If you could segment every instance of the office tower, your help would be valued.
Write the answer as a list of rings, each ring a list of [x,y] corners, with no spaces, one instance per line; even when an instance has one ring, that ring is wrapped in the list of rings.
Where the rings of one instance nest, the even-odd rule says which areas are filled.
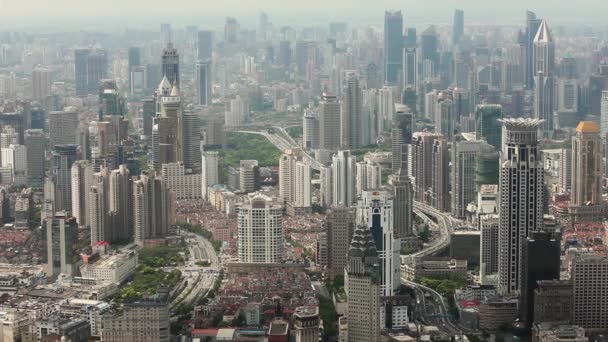
[[[196,64],[196,76],[197,98],[197,104],[207,106],[211,105],[211,98],[212,94],[211,83],[212,79],[211,72],[211,64],[207,61],[203,61],[199,60]]]
[[[341,142],[340,138],[341,132],[341,106],[335,95],[323,93],[321,101],[319,104],[319,112],[318,116],[319,126],[319,149],[331,150],[335,150],[339,148]]]
[[[350,151],[338,151],[332,158],[331,172],[332,196],[332,203],[333,207],[348,207],[355,203],[356,193],[356,157],[351,155]]]
[[[48,277],[55,277],[62,273],[71,276],[75,274],[76,270],[77,255],[74,249],[78,242],[78,228],[73,218],[69,217],[64,211],[48,218],[44,221],[42,234],[43,256],[44,271]]]
[[[432,121],[436,120],[437,105],[438,95],[437,91],[436,90],[432,90],[424,95],[424,117]]]
[[[91,245],[94,245],[100,242],[111,242],[113,239],[110,229],[111,226],[108,214],[108,170],[102,167],[101,171],[92,175],[91,185],[88,192],[88,200],[90,208]]]
[[[260,186],[260,174],[259,165],[257,160],[241,160],[239,170],[239,178],[240,192],[245,193],[250,193],[259,190]]]
[[[368,190],[377,189],[381,188],[382,183],[381,180],[382,176],[382,172],[380,164],[370,161],[366,162],[362,161],[356,163],[356,196],[359,197],[363,191]]]
[[[295,342],[318,342],[320,333],[319,307],[315,305],[316,306],[305,306],[297,307],[293,315],[294,322],[293,324],[295,332]]]
[[[130,69],[129,76],[129,84],[130,94],[133,96],[141,96],[146,92],[147,88],[147,72],[146,67],[142,66],[135,66]]]
[[[499,271],[499,291],[504,294],[512,294],[519,293],[522,268],[522,249],[526,238],[532,232],[542,230],[543,226],[543,167],[538,148],[538,130],[543,122],[537,119],[519,119],[501,119],[503,126],[503,142],[501,158],[500,188],[501,194],[500,200]]]
[[[170,23],[161,23],[160,26],[160,40],[161,46],[165,46],[168,44],[172,42],[172,38],[171,25]]]
[[[277,60],[277,65],[281,66],[286,68],[290,66],[292,61],[292,51],[290,45],[290,41],[284,40],[280,41],[279,42],[279,46]]]
[[[310,211],[311,203],[312,202],[311,195],[311,174],[312,172],[310,164],[305,161],[296,161],[295,168],[295,195],[293,207],[298,210]]]
[[[228,43],[232,43],[232,44],[237,42],[237,38],[239,28],[239,24],[236,19],[237,18],[231,17],[227,17],[225,22],[224,29],[224,40]]]
[[[27,183],[33,186],[41,186],[44,175],[44,164],[45,160],[44,155],[44,133],[42,129],[30,129],[25,131],[24,143],[27,151],[27,173],[28,181]]]
[[[404,244],[405,240],[413,235],[413,187],[410,179],[406,174],[406,169],[400,168],[393,175],[389,176],[389,182],[388,189],[392,194],[394,207],[393,208],[393,219],[394,225],[393,232],[395,238],[401,239],[401,243]]]
[[[158,293],[137,301],[123,303],[119,313],[103,315],[101,322],[101,340],[109,342],[120,342],[136,340],[136,336],[144,336],[147,342],[170,342],[170,311],[168,297],[166,293]]]
[[[81,160],[74,162],[71,168],[71,181],[72,215],[80,227],[85,227],[89,226],[89,214],[90,210],[89,199],[89,188],[91,187],[93,174],[92,166],[87,160]]]
[[[354,149],[361,147],[361,133],[362,129],[361,125],[362,117],[362,100],[358,77],[354,73],[350,72],[347,74],[346,85],[344,88],[344,103],[341,113],[340,124],[341,122],[341,145],[343,148]]]
[[[201,159],[200,144],[201,140],[200,135],[199,117],[198,113],[188,110],[183,113],[182,118],[183,154],[182,160],[186,169],[194,173],[200,173],[201,163]]]
[[[32,98],[36,100],[44,100],[47,96],[51,95],[52,72],[48,69],[40,67],[36,67],[32,72],[31,78],[32,84]]]
[[[219,183],[219,153],[216,151],[206,151],[202,153],[202,165],[201,186],[202,196],[205,201],[208,197],[208,187]]]
[[[477,155],[475,162],[475,181],[476,191],[479,191],[483,185],[498,184],[500,176],[500,158],[499,153],[492,145],[486,144]]]
[[[437,103],[436,117],[434,121],[435,123],[435,131],[442,134],[447,140],[452,141],[455,127],[454,102],[449,98],[440,98]]]
[[[541,24],[542,19],[537,19],[536,14],[527,10],[526,15],[526,36],[525,40],[526,72],[526,85],[527,89],[532,89],[534,84],[534,77],[536,73],[535,66],[533,48],[534,50],[534,40],[537,33]]]
[[[213,31],[199,31],[198,34],[198,45],[197,43],[198,59],[199,61],[208,62],[212,61],[213,45]]]
[[[58,193],[57,196],[58,201],[55,204],[55,211],[63,211],[72,212],[72,188],[71,169],[75,161],[79,159],[79,146],[73,144],[71,145],[57,145],[53,148],[52,155],[52,173],[55,177],[56,184]]]
[[[570,192],[571,188],[572,180],[572,148],[565,148],[560,150],[560,164],[558,172],[559,180],[559,188],[561,193],[566,193]]]
[[[158,170],[163,163],[171,163],[183,160],[183,120],[180,94],[178,88],[170,85],[170,82],[166,76],[159,86],[157,97],[157,106],[160,107],[156,117],[155,116],[152,132],[153,158],[154,167]]]
[[[404,87],[411,87],[417,90],[418,86],[418,70],[417,51],[415,47],[405,47],[403,53],[403,81]]]
[[[420,39],[421,59],[422,63],[425,63],[426,60],[431,62],[431,66],[430,70],[436,70],[439,68],[440,64],[438,48],[439,46],[439,38],[435,26],[431,26],[422,32]],[[434,76],[435,72],[426,72],[422,76],[424,80],[428,78]]]
[[[499,232],[500,224],[499,216],[495,214],[488,214],[486,215],[481,215],[479,219],[480,241],[480,276],[482,284],[486,284],[488,276],[494,275],[498,273],[499,238]]]
[[[273,203],[270,197],[257,194],[249,196],[249,203],[241,206],[238,215],[238,254],[239,262],[246,263],[281,263],[283,259],[284,239],[284,234],[282,224],[282,218],[283,206]]]
[[[430,202],[433,207],[440,211],[445,212],[449,211],[450,206],[449,165],[448,142],[444,137],[434,140],[432,148],[431,169],[431,181]]]
[[[302,148],[309,150],[319,148],[320,136],[320,124],[319,119],[316,115],[316,113],[310,110],[304,112],[303,121],[302,144]]]
[[[87,71],[88,56],[90,52],[90,49],[75,49],[74,52],[75,74],[75,96],[84,96],[88,94]]]
[[[423,201],[428,197],[426,194],[431,187],[432,181],[432,168],[433,148],[434,140],[443,138],[439,134],[428,132],[415,132],[412,137],[411,154],[411,162],[409,165],[408,175],[413,179],[415,196],[416,200]]]
[[[7,148],[11,145],[18,145],[20,141],[19,134],[20,133],[16,131],[14,127],[10,126],[6,126],[2,128],[2,132],[0,134],[0,148]]]
[[[133,214],[134,242],[139,245],[143,245],[145,240],[152,239],[161,238],[165,236],[168,230],[170,209],[172,205],[171,195],[164,182],[156,172],[152,170],[147,170],[142,172],[139,176],[134,178],[132,182],[133,187],[132,194]]]
[[[571,277],[573,289],[573,302],[572,319],[571,323],[577,325],[584,327],[587,332],[605,331],[608,320],[608,312],[604,309],[608,307],[608,297],[606,294],[608,283],[608,257],[597,255],[594,253],[578,253],[575,256],[571,266]]]
[[[392,123],[395,110],[395,103],[398,102],[396,98],[396,87],[390,86],[385,86],[378,90],[378,105],[377,120],[376,124],[377,134],[383,134],[387,125],[388,124]]]
[[[180,86],[180,79],[179,56],[177,50],[172,43],[168,43],[163,51],[161,58],[162,76],[167,78],[172,86],[176,86],[179,90]]]
[[[369,228],[373,237],[378,253],[381,277],[380,282],[381,296],[392,296],[399,283],[400,261],[399,263],[400,240],[394,237],[393,228],[393,200],[391,195],[388,191],[376,189],[364,191],[358,201],[356,213],[357,215],[357,225],[364,225]]]
[[[102,49],[95,49],[90,52],[87,57],[87,84],[88,94],[96,94],[99,89],[100,84],[101,80],[108,78],[108,62],[107,51]]]
[[[588,104],[588,110],[589,114],[597,116],[601,114],[602,91],[608,91],[608,63],[602,60],[597,70],[589,77],[588,86],[589,90],[587,102]]]
[[[333,203],[333,198],[332,193],[333,189],[332,178],[332,168],[329,166],[321,165],[320,168],[320,204],[325,208],[330,207]]]
[[[453,25],[452,30],[452,45],[454,46],[458,46],[464,34],[464,11],[459,9],[456,9],[454,13]]]
[[[554,80],[555,58],[555,47],[547,25],[545,20],[543,20],[534,39],[533,51],[534,81],[535,86],[534,109],[535,118],[544,120],[541,130],[545,132],[544,136],[550,136],[554,128],[553,121],[555,86]]]
[[[537,281],[560,279],[560,241],[555,238],[554,233],[537,231],[531,233],[529,237],[523,241],[522,256],[522,266],[520,304],[520,313],[519,317],[529,328],[535,320],[534,313],[534,292],[538,288]]]
[[[152,134],[152,129],[153,125],[154,117],[156,113],[156,108],[155,97],[150,99],[146,99],[142,100],[142,113],[143,129],[143,133],[147,138],[151,138]]]
[[[537,282],[537,287],[534,291],[534,307],[533,316],[534,322],[551,322],[570,321],[573,307],[573,291],[571,282],[568,280],[542,280]]]
[[[452,180],[451,182],[452,194],[451,212],[454,217],[461,218],[466,218],[467,211],[467,207],[471,202],[475,200],[476,188],[475,182],[476,172],[476,158],[486,144],[490,149],[492,148],[483,141],[479,140],[471,140],[469,141],[455,141],[452,146],[452,168],[451,172]]]
[[[307,64],[309,59],[309,50],[313,45],[313,43],[308,41],[298,40],[295,47],[295,62],[296,72],[298,76],[303,77],[306,75]]]
[[[344,275],[345,269],[348,264],[348,259],[349,241],[351,241],[355,227],[356,217],[354,209],[343,207],[337,207],[331,208],[326,217],[325,224],[327,235],[328,257],[328,268],[329,276],[333,278],[339,275]]]
[[[484,105],[479,105],[476,107],[475,118],[475,131],[477,140],[484,140],[489,144],[493,146],[497,149],[501,149],[502,139],[501,133],[502,129],[501,124],[499,120],[502,119],[503,114],[501,105],[489,104]]]
[[[63,111],[54,111],[49,113],[49,147],[51,150],[57,145],[72,144],[76,144],[76,134],[78,127],[78,112],[73,108],[68,108]]]
[[[224,120],[216,115],[212,115],[207,119],[207,123],[204,129],[204,142],[203,149],[204,151],[222,149],[226,143],[226,134],[224,130]]]
[[[571,180],[571,200],[569,210],[574,219],[579,219],[586,216],[586,220],[600,217],[605,208],[602,204],[602,190],[603,165],[602,161],[604,153],[602,140],[600,136],[600,129],[594,121],[581,121],[576,128],[576,132],[572,139],[572,154],[571,163],[572,167]]]
[[[161,81],[163,77],[161,64],[157,63],[149,63],[145,65],[146,71],[146,88],[148,93],[153,93],[156,88]]]
[[[234,99],[230,100],[230,104],[229,108],[226,112],[225,119],[225,125],[231,127],[237,126],[235,127],[241,126],[248,121],[249,111],[248,104],[240,95],[236,95]]]
[[[602,91],[601,95],[600,112],[601,137],[603,141],[607,141],[606,140],[608,136],[608,91]]]
[[[385,66],[384,71],[386,83],[389,84],[395,85],[399,83],[399,73],[402,68],[403,56],[403,17],[401,11],[390,12],[386,10],[385,14],[384,29],[384,50]]]
[[[141,66],[142,65],[141,54],[141,49],[138,47],[133,46],[128,48],[128,66],[130,71],[133,67]]]
[[[99,122],[104,120],[116,116],[123,116],[123,109],[124,105],[123,100],[120,96],[117,85],[115,80],[109,79],[104,79],[100,81],[98,90],[99,92]]]
[[[130,173],[126,165],[118,165],[118,169],[112,170],[109,175],[108,211],[111,225],[111,235],[115,241],[123,242],[130,241],[133,237],[132,191],[133,187],[131,183]]]
[[[381,269],[376,243],[369,228],[365,225],[358,225],[355,229],[348,253],[348,264],[346,273],[348,278],[347,286],[348,304],[347,310],[348,330],[348,342],[375,342],[380,341],[380,299]]]

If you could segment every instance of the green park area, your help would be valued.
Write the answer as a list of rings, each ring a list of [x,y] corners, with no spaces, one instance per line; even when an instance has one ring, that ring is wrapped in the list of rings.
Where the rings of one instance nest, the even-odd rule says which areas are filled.
[[[226,148],[221,152],[223,159],[223,165],[228,166],[238,167],[241,160],[257,160],[260,166],[277,166],[279,158],[282,152],[273,145],[263,136],[255,134],[246,134],[234,132],[228,133]]]

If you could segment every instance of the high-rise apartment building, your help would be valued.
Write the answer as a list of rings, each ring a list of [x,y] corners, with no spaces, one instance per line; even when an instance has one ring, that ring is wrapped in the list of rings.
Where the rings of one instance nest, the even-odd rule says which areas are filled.
[[[348,207],[355,203],[356,195],[356,157],[351,155],[350,151],[338,151],[332,158],[331,172],[332,198],[333,207]]]
[[[466,218],[467,206],[476,199],[476,186],[475,182],[476,172],[476,161],[478,154],[485,150],[493,150],[493,147],[480,140],[461,141],[454,142],[451,149],[452,154],[451,185],[452,192],[451,201],[451,211],[452,215],[458,218]]]
[[[377,163],[370,161],[366,162],[362,161],[356,163],[356,196],[358,197],[366,190],[379,189],[382,184],[381,180],[382,176],[382,171],[381,166]]]
[[[203,153],[201,158],[202,160],[202,165],[201,184],[201,188],[202,198],[207,201],[208,197],[208,187],[219,183],[219,153],[216,151],[208,151]]]
[[[395,116],[392,124],[391,135],[392,165],[392,172],[394,173],[401,169],[406,173],[408,169],[409,153],[410,146],[412,142],[412,136],[415,129],[414,115],[412,112],[408,112],[406,107],[402,105],[395,105]]]
[[[448,141],[444,138],[439,139],[435,139],[432,147],[431,170],[431,187],[428,200],[431,205],[442,212],[446,212],[450,210],[450,203],[449,164]]]
[[[572,324],[582,326],[588,332],[605,331],[608,320],[608,311],[605,310],[608,306],[608,297],[606,293],[608,290],[608,257],[598,255],[594,253],[580,253],[575,256],[571,266],[571,275],[573,294],[573,303],[571,320]]]
[[[113,232],[112,233],[113,238],[118,241],[130,241],[133,237],[133,217],[132,192],[133,188],[131,181],[129,170],[126,165],[118,165],[118,168],[110,172],[109,179],[108,210],[111,222]]]
[[[240,262],[245,263],[279,263],[283,261],[284,239],[284,235],[282,223],[282,217],[283,207],[273,202],[271,198],[258,194],[250,195],[249,203],[241,206],[238,216],[238,257]]]
[[[328,271],[331,278],[339,275],[343,275],[348,264],[348,257],[349,243],[352,239],[356,221],[355,211],[353,209],[344,207],[337,207],[331,209],[326,217],[325,224],[327,232],[328,262]]]
[[[90,224],[89,216],[90,212],[89,193],[89,189],[92,185],[93,169],[91,163],[85,160],[80,160],[73,163],[71,170],[72,211],[72,215],[76,220],[80,227],[88,227]]]
[[[607,141],[606,140],[608,136],[608,90],[604,91],[603,90],[601,94],[600,107],[600,115],[601,135],[603,141]],[[607,78],[607,85],[608,83],[608,76]]]
[[[144,339],[149,342],[170,342],[170,312],[167,294],[156,294],[142,300],[131,302],[123,303],[122,310],[115,312],[110,312],[102,316],[101,327],[101,338],[103,341],[114,342],[137,341]]]
[[[49,69],[38,67],[32,71],[31,79],[32,83],[32,98],[36,100],[42,100],[51,95],[52,73]]]
[[[17,185],[27,185],[27,154],[28,154],[26,146],[12,144],[7,147],[1,149],[1,161],[0,166],[9,172],[9,177],[2,176],[2,182]]]
[[[395,290],[400,283],[399,279],[400,265],[399,257],[400,249],[400,240],[395,238],[393,231],[394,227],[393,222],[393,200],[391,194],[385,190],[376,189],[364,191],[357,204],[357,225],[364,225],[369,228],[373,237],[377,250],[380,268],[380,288],[382,296],[392,296]]]
[[[538,131],[542,124],[542,120],[518,118],[519,119],[502,119],[503,127],[503,144],[501,157],[500,188],[500,197],[499,274],[499,290],[504,294],[518,294],[520,290],[523,257],[522,252],[523,245],[531,232],[542,230],[543,226],[543,167],[538,146]]]
[[[399,75],[402,69],[403,55],[403,17],[401,11],[395,11],[393,12],[385,11],[384,28],[384,71],[386,82],[387,84],[396,85],[399,83]]]
[[[358,77],[354,72],[349,72],[346,77],[344,91],[344,99],[342,108],[340,121],[341,125],[341,147],[349,149],[354,149],[359,148],[362,144],[361,134],[362,132],[362,99],[361,90]]]
[[[319,149],[334,150],[339,149],[341,141],[340,139],[341,131],[341,106],[336,96],[330,94],[324,93],[319,104],[319,112],[318,116],[319,126]]]
[[[580,219],[580,216],[586,216],[585,220],[598,218],[606,207],[602,205],[602,193],[603,161],[604,153],[603,144],[600,134],[600,129],[596,123],[592,121],[583,121],[578,124],[575,134],[572,139],[572,154],[571,163],[572,167],[571,178],[571,199],[569,211],[576,218]]]
[[[172,206],[171,199],[171,195],[160,177],[152,170],[147,170],[132,181],[133,188],[132,193],[133,216],[134,238],[134,242],[142,246],[145,240],[159,238],[165,236],[168,230],[169,222],[169,212]]]
[[[279,159],[279,193],[284,205],[286,203],[293,204],[295,201],[296,192],[295,194],[295,173],[296,163],[300,158],[298,149],[286,149]]]
[[[307,150],[314,149],[318,149],[320,140],[320,122],[318,117],[314,111],[310,110],[305,110],[303,118],[302,147]]]
[[[250,193],[259,190],[260,186],[260,175],[259,164],[257,160],[241,160],[239,170],[239,178],[240,192],[245,193]]]
[[[480,274],[481,282],[484,286],[487,282],[488,276],[496,275],[498,271],[499,241],[499,232],[500,222],[498,214],[487,214],[481,216],[479,219],[480,241]]]
[[[428,132],[415,132],[413,135],[411,149],[411,161],[408,172],[413,181],[415,197],[417,201],[428,201],[428,193],[432,186],[433,180],[433,148],[435,140],[442,139],[444,138],[439,134]]]
[[[371,231],[366,225],[358,225],[355,229],[348,253],[348,265],[347,269],[348,281],[346,289],[348,298],[347,318],[348,322],[348,342],[380,342],[380,306],[381,284],[381,267],[375,240]]]
[[[92,175],[91,185],[88,194],[88,199],[90,210],[91,245],[101,242],[111,242],[114,240],[112,235],[111,224],[108,213],[108,172],[107,168],[103,168],[99,171]]]

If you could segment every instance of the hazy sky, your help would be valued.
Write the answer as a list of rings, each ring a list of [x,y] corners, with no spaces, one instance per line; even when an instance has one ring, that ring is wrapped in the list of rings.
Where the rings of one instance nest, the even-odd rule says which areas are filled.
[[[464,8],[466,21],[483,23],[492,22],[518,23],[524,20],[524,11],[528,8],[537,12],[540,16],[559,23],[579,23],[606,24],[606,14],[608,10],[608,1],[603,0],[456,0],[281,0],[86,0],[0,0],[0,27],[5,27],[10,24],[16,27],[33,27],[58,22],[68,24],[87,18],[87,23],[102,22],[108,26],[122,26],[144,22],[151,19],[165,18],[169,22],[177,22],[195,16],[208,19],[219,19],[231,14],[244,22],[253,21],[259,11],[267,11],[271,21],[280,24],[292,23],[305,24],[311,20],[327,21],[332,20],[352,21],[370,23],[381,22],[384,9],[400,9],[404,11],[406,22],[451,21],[451,14],[454,8]],[[114,18],[111,22],[103,16],[110,16]],[[124,17],[135,17],[128,20]]]

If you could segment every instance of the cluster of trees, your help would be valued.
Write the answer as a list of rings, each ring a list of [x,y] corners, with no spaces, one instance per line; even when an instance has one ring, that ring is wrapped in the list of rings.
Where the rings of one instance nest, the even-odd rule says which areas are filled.
[[[456,289],[464,287],[467,284],[465,280],[457,279],[433,278],[424,277],[416,281],[419,283],[430,288],[435,290],[443,296],[448,298],[453,297]]]
[[[158,287],[173,288],[178,284],[182,276],[180,270],[175,269],[169,272],[164,271],[160,269],[145,265],[139,265],[136,270],[132,282],[121,290],[118,296],[118,299],[126,302],[135,301],[142,298],[146,294],[156,294]]]
[[[162,246],[157,246],[153,247],[144,247],[138,252],[138,256],[139,264],[157,268],[175,265],[184,262],[184,258],[181,254],[185,251],[183,249],[178,247]]]
[[[240,163],[240,160],[257,160],[260,166],[277,166],[280,156],[282,152],[273,145],[264,137],[260,135],[236,133],[228,133],[226,149],[220,152],[224,165],[229,166],[238,167]]]

